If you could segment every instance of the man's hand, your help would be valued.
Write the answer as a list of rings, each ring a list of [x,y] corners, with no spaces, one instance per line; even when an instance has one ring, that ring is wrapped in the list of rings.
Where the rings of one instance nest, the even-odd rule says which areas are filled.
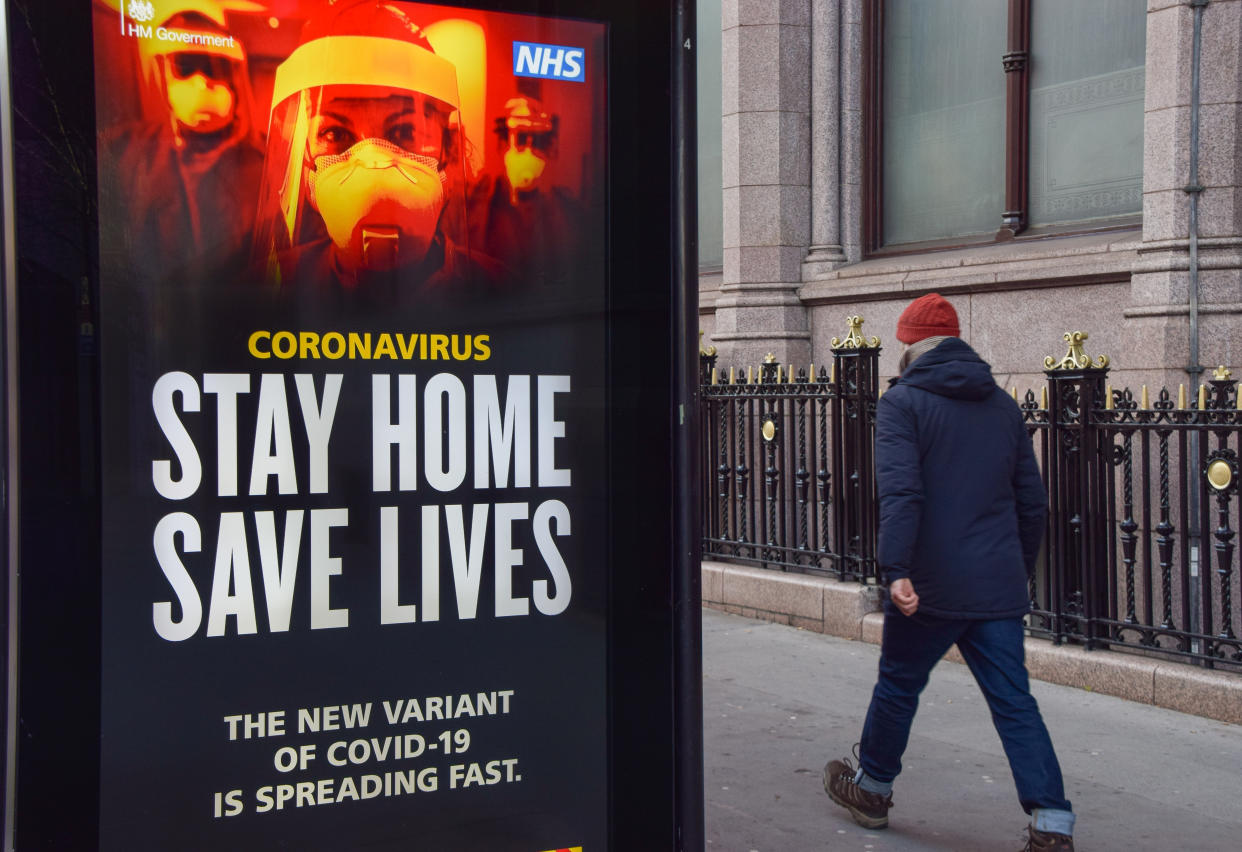
[[[890,586],[889,592],[891,599],[903,615],[909,616],[914,614],[918,608],[919,599],[910,580],[906,578],[895,580]]]

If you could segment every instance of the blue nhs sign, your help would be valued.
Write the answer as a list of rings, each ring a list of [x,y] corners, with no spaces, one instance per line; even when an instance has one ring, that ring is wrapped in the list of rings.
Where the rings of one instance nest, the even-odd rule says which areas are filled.
[[[585,52],[583,48],[520,42],[514,41],[513,46],[513,68],[515,76],[583,82],[585,78]]]

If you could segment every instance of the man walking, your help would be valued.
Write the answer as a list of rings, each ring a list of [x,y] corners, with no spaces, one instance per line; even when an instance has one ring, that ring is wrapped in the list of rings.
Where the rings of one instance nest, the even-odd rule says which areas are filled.
[[[1046,496],[1020,411],[993,379],[990,368],[961,338],[956,310],[938,294],[928,294],[911,303],[899,318],[896,338],[906,345],[899,364],[899,375],[877,405],[876,462],[880,505],[879,564],[888,587],[878,679],[864,724],[856,769],[847,758],[827,763],[823,785],[834,802],[848,809],[856,823],[872,829],[887,827],[893,781],[899,773],[920,694],[936,662],[956,644],[985,696],[1011,768],[1021,805],[1032,818],[1025,850],[1071,852],[1075,817],[1064,795],[1062,776],[1049,736],[1030,690],[1024,660],[1023,616],[1029,612],[1027,577],[1033,570],[1046,523]]]

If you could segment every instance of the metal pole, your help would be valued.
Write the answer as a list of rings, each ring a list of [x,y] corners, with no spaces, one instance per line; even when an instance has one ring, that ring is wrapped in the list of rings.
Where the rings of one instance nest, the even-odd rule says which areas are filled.
[[[1184,190],[1189,196],[1188,270],[1189,360],[1186,370],[1193,399],[1197,399],[1197,387],[1204,369],[1200,362],[1198,229],[1199,201],[1204,188],[1199,182],[1200,92],[1200,74],[1203,12],[1210,0],[1189,0],[1194,16],[1192,43],[1189,160],[1189,180]],[[1183,460],[1187,473],[1186,483],[1189,527],[1186,531],[1190,547],[1190,587],[1187,592],[1196,602],[1200,592],[1200,497],[1198,461],[1200,453],[1200,435],[1196,429],[1189,432],[1188,458]],[[1186,627],[1193,632],[1199,629],[1198,606],[1191,606],[1191,623]]]
[[[697,370],[697,275],[698,271],[696,79],[696,25],[694,0],[677,0],[673,18],[672,97],[674,144],[674,252],[673,256],[674,316],[673,340],[675,436],[674,617],[674,670],[676,705],[674,724],[677,775],[675,785],[678,852],[700,852],[704,848],[701,617],[701,570],[702,548],[697,440],[699,415]]]
[[[1200,362],[1199,319],[1198,219],[1199,200],[1204,187],[1199,184],[1200,82],[1200,66],[1203,11],[1210,0],[1189,0],[1194,13],[1191,73],[1190,134],[1189,148],[1190,168],[1189,182],[1183,189],[1189,196],[1189,299],[1190,345],[1189,362],[1185,370],[1190,375],[1192,389],[1196,388],[1198,380],[1204,369]]]
[[[3,246],[3,300],[0,342],[4,369],[0,375],[4,410],[0,428],[3,432],[5,458],[0,476],[0,499],[4,512],[4,551],[6,582],[6,625],[4,787],[2,848],[7,852],[14,849],[14,828],[16,804],[16,785],[19,563],[18,490],[19,461],[18,450],[17,359],[15,202],[11,84],[7,1],[0,0],[0,206]]]

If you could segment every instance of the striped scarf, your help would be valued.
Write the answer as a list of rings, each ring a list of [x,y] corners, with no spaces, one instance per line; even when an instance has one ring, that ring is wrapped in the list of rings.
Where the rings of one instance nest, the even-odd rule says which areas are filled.
[[[908,367],[923,355],[935,348],[942,342],[948,339],[947,335],[929,337],[910,345],[901,355],[898,366],[899,375],[904,373]]]

